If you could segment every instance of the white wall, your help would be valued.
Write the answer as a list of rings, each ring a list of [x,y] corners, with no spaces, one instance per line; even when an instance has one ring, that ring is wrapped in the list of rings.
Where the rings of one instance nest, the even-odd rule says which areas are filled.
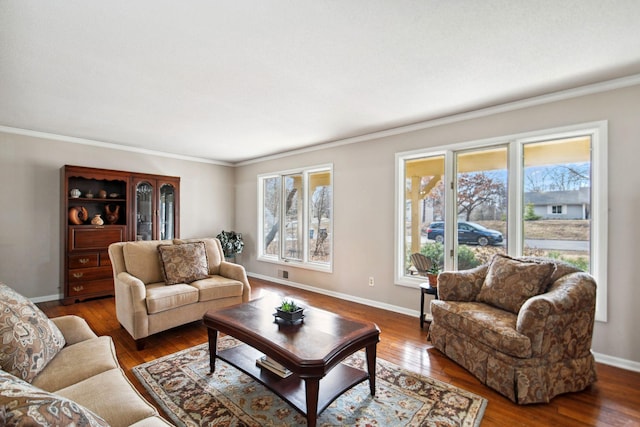
[[[602,120],[609,122],[609,203],[608,322],[595,324],[593,351],[640,365],[640,334],[636,333],[640,320],[640,285],[636,279],[637,256],[640,252],[640,230],[637,219],[640,208],[640,170],[636,156],[640,127],[640,85],[426,129],[333,148],[323,149],[255,163],[235,168],[96,147],[0,132],[0,261],[0,280],[12,285],[28,297],[45,297],[59,294],[60,248],[60,166],[68,164],[181,176],[181,237],[215,236],[221,229],[233,229],[244,234],[246,247],[238,259],[250,272],[275,278],[282,266],[256,261],[257,205],[257,174],[297,167],[329,163],[334,163],[334,272],[330,274],[288,267],[290,281],[416,311],[420,308],[418,290],[393,285],[394,173],[396,152]],[[368,287],[368,276],[375,277],[376,287]]]
[[[181,176],[180,203],[180,236],[185,238],[216,236],[221,230],[233,228],[234,216],[233,168],[205,163],[188,161],[34,137],[0,132],[0,264],[0,280],[15,288],[27,297],[34,298],[57,296],[61,292],[60,283],[61,256],[60,213],[61,187],[60,168],[66,164],[175,176]]]
[[[250,272],[275,278],[281,266],[256,260],[257,206],[257,174],[332,162],[334,166],[334,272],[330,274],[288,267],[290,281],[326,290],[351,295],[356,299],[366,299],[414,310],[419,310],[419,290],[393,285],[394,235],[394,156],[397,152],[603,120],[609,122],[609,208],[608,323],[596,323],[593,346],[595,352],[640,363],[640,334],[636,333],[640,320],[640,285],[635,276],[640,243],[640,229],[637,218],[640,211],[640,169],[636,155],[640,128],[640,86],[625,88],[516,110],[347,145],[306,152],[238,167],[236,173],[236,230],[243,233],[247,244],[241,260]],[[368,287],[369,276],[375,277],[375,288]]]

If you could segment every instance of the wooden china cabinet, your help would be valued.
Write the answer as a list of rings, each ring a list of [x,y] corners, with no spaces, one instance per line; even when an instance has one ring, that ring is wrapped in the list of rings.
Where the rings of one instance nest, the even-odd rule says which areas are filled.
[[[130,222],[132,227],[131,240],[162,240],[176,238],[179,234],[179,223],[178,219],[179,205],[179,188],[180,178],[163,176],[141,175],[135,174],[132,178],[132,190],[135,198],[133,207],[131,211],[132,217]]]
[[[114,242],[134,240],[170,239],[179,237],[179,192],[180,178],[77,166],[66,165],[61,169],[62,185],[62,259],[63,305],[91,298],[114,294],[113,274],[107,247]]]

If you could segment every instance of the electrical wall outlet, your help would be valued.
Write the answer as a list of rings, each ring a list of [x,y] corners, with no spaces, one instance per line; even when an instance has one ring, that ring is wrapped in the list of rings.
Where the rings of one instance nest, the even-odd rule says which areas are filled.
[[[369,277],[369,286],[373,287],[374,285],[374,277]]]

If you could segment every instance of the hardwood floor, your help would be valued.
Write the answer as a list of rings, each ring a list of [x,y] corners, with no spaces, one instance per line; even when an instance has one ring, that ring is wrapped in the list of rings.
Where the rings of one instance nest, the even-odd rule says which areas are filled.
[[[624,370],[601,364],[597,366],[599,380],[585,391],[556,397],[548,404],[521,406],[515,404],[481,384],[465,370],[431,346],[427,339],[426,328],[421,330],[417,318],[338,299],[320,294],[250,278],[252,286],[252,297],[257,298],[267,292],[295,298],[304,304],[321,308],[348,316],[373,320],[381,328],[381,340],[378,346],[378,356],[412,371],[444,381],[485,397],[489,401],[482,423],[482,427],[503,426],[640,426],[640,373]],[[149,337],[145,349],[137,351],[133,340],[119,324],[115,315],[114,299],[109,297],[66,306],[52,302],[38,304],[50,318],[67,314],[75,314],[85,318],[98,335],[109,335],[113,337],[120,363],[131,381],[149,401],[153,400],[131,373],[131,368],[137,365],[207,341],[207,330],[199,321]]]

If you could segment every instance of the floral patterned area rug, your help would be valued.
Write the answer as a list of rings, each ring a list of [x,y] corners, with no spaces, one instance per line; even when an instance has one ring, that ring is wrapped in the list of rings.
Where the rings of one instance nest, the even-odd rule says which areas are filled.
[[[216,360],[216,369],[213,375],[209,375],[209,357],[208,344],[202,344],[135,367],[132,371],[177,426],[293,426],[306,425],[306,418],[283,400],[249,376],[221,360]],[[390,362],[377,358],[375,398],[370,395],[368,380],[358,384],[331,403],[318,417],[317,426],[439,426],[461,426],[474,427],[479,426],[487,404],[487,399],[440,381],[407,371]],[[358,351],[341,362],[351,366],[366,370],[366,361],[364,351]],[[242,344],[230,336],[223,336],[218,339],[218,349],[233,347]]]

